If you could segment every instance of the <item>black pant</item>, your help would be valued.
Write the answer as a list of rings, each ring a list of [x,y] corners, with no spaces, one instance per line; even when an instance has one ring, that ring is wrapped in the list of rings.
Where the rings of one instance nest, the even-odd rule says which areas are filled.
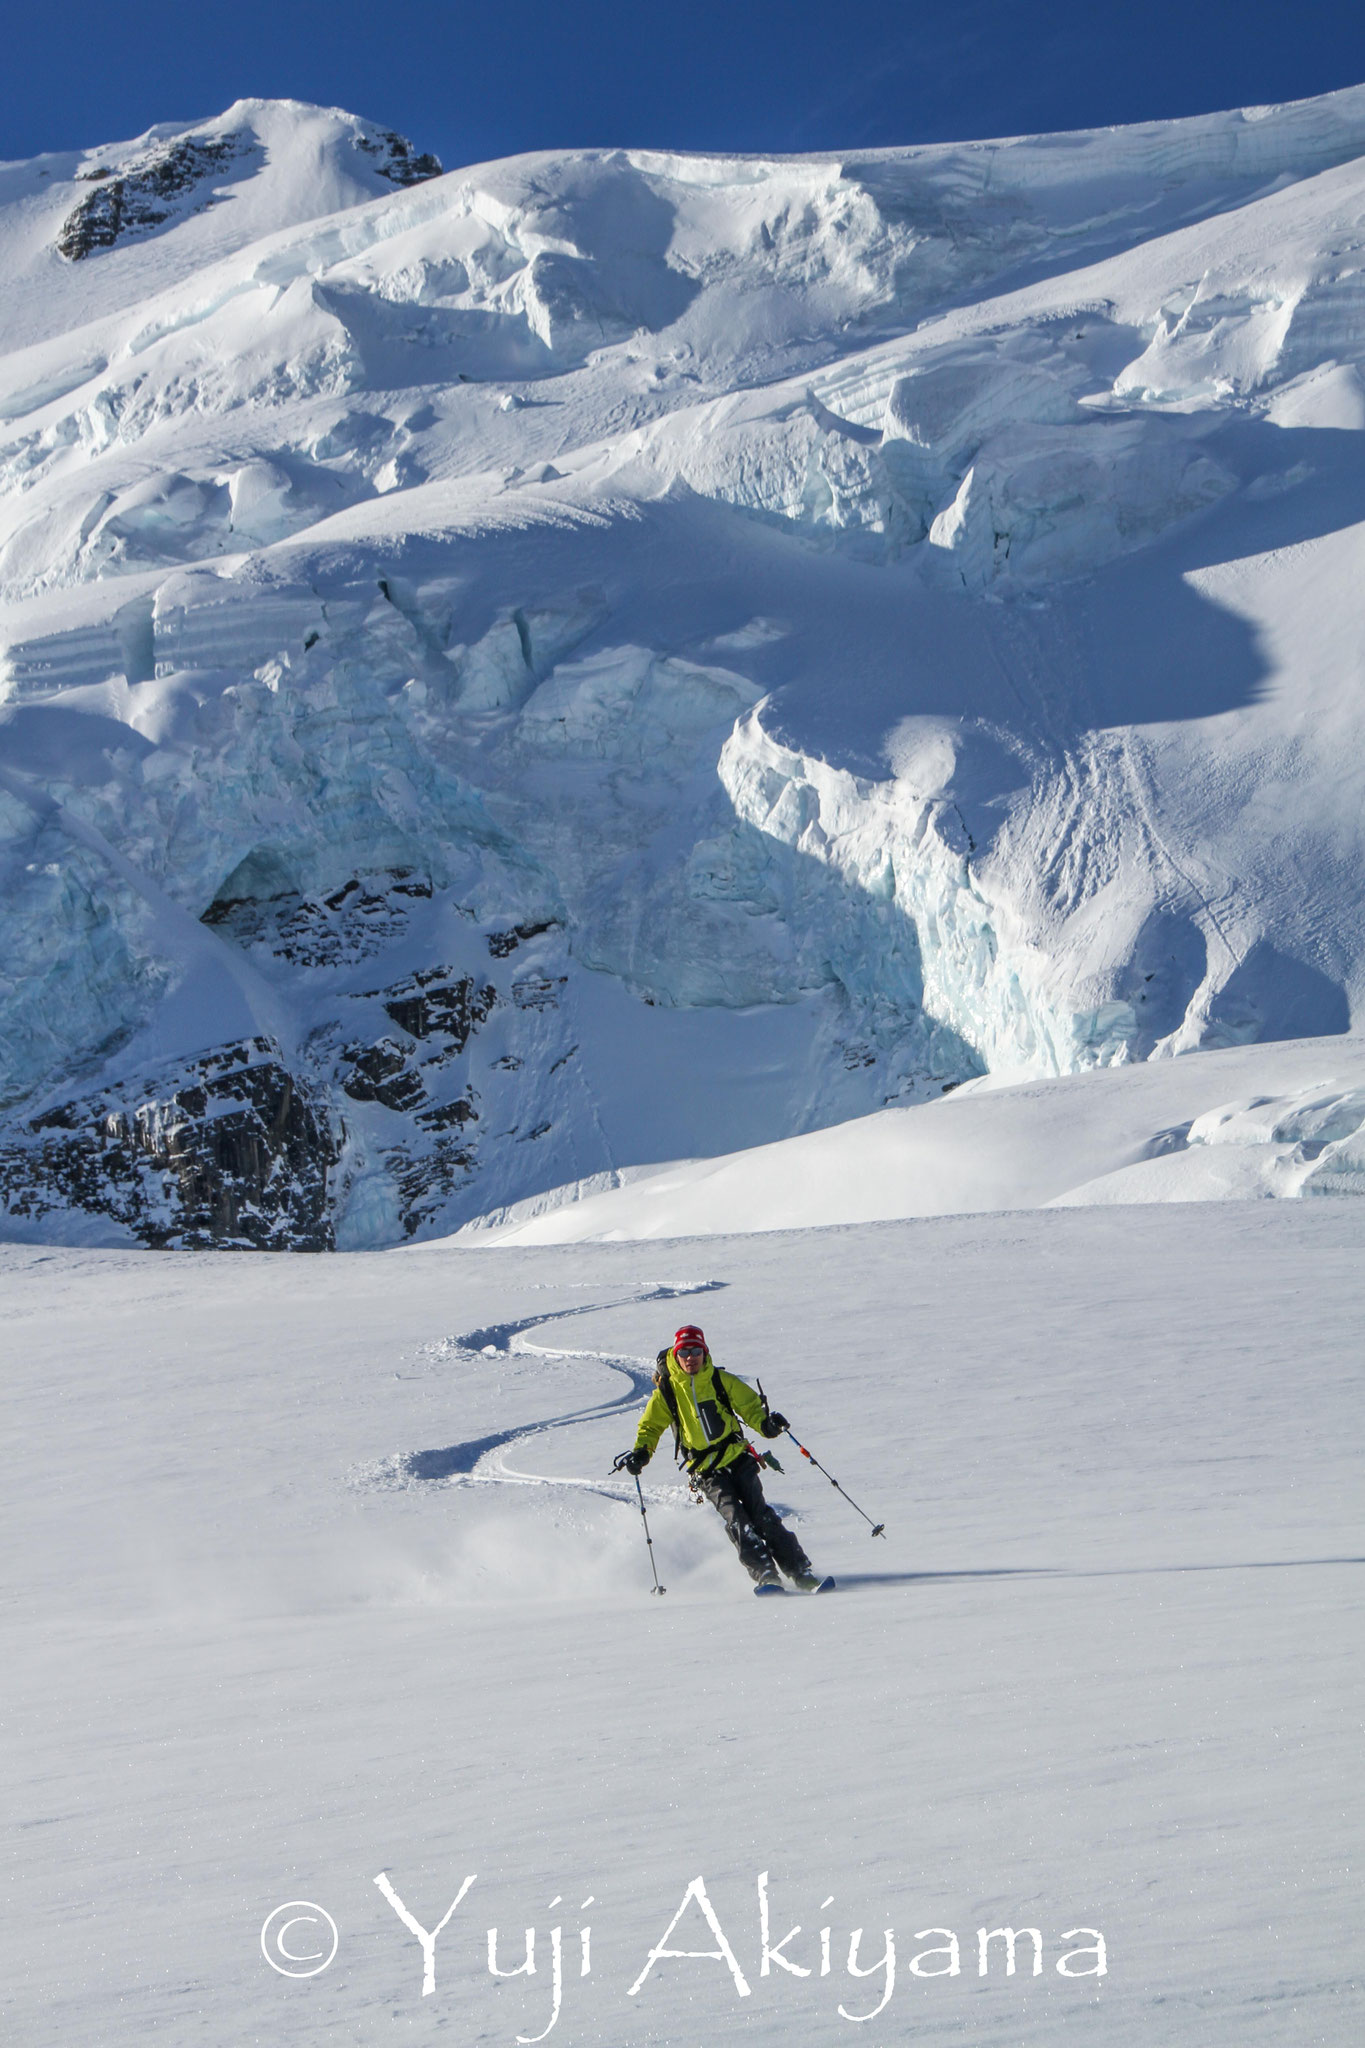
[[[717,1472],[695,1478],[695,1484],[717,1510],[746,1570],[756,1581],[775,1566],[791,1577],[811,1569],[803,1548],[763,1496],[758,1460],[746,1452]]]

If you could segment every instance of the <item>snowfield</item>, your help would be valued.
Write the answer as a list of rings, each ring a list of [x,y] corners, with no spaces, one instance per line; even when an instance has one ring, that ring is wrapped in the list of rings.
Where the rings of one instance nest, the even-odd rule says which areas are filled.
[[[337,1260],[8,1248],[0,1255],[14,1445],[4,1504],[15,1597],[6,1616],[6,1764],[14,1873],[3,1931],[8,2037],[27,2043],[464,2041],[512,2046],[552,2020],[552,1929],[562,1929],[561,2009],[551,2043],[934,2041],[1188,2048],[1341,2048],[1358,2038],[1361,1271],[1360,1204],[1269,1203],[1050,1211],[667,1244],[393,1252]],[[878,1541],[788,1446],[770,1488],[839,1592],[756,1604],[710,1510],[690,1508],[664,1451],[644,1476],[665,1598],[654,1599],[637,1506],[607,1468],[632,1435],[642,1376],[679,1321],[698,1318],[726,1366],[759,1378],[848,1491],[888,1524]],[[336,1921],[335,1962],[302,1982],[262,1956],[266,1916],[302,1899]],[[721,1960],[661,1960],[632,1998],[652,1947],[717,1950],[698,1905],[663,1936],[698,1875],[749,1993]],[[434,1947],[434,1990],[423,1998],[423,1948],[373,1882],[380,1873],[429,1932],[472,1874],[476,1881]],[[978,1930],[1038,1928],[1042,1974],[1024,1937],[1010,1978],[1000,1940],[979,1975]],[[757,1881],[768,1873],[771,1942],[811,1976],[762,1969]],[[1104,1938],[1106,1975],[1059,1975],[1058,1960],[1095,1942]],[[322,1955],[322,1923],[284,1934],[288,1955]],[[535,1976],[490,1977],[488,1929],[502,1970],[522,1965],[533,1928]]]

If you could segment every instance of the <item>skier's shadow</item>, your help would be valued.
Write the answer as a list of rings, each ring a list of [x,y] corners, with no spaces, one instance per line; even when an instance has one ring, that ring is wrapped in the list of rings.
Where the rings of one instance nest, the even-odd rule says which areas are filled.
[[[1126,1576],[1293,1569],[1365,1564],[1365,1557],[1342,1556],[1306,1559],[1260,1560],[1227,1563],[1185,1564],[1102,1568],[1086,1570],[1058,1567],[983,1568],[941,1571],[869,1572],[839,1572],[837,1581],[842,1589],[863,1585],[918,1584],[922,1585],[997,1579],[1083,1579]]]

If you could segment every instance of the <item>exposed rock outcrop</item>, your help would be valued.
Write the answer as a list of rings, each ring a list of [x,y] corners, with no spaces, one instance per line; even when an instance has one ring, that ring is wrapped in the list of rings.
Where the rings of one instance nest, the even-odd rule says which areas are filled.
[[[371,135],[359,137],[357,146],[373,159],[373,169],[397,187],[408,187],[443,174],[443,167],[439,159],[431,152],[416,152],[408,140],[394,131],[380,130]]]
[[[343,1133],[324,1105],[288,1068],[272,1040],[258,1038],[221,1046],[197,1059],[147,1077],[140,1088],[115,1088],[55,1105],[31,1120],[23,1138],[0,1145],[0,1198],[9,1217],[37,1223],[73,1210],[108,1219],[151,1248],[331,1250],[335,1241],[329,1207],[329,1176],[340,1157]]]
[[[72,262],[165,224],[181,201],[212,177],[255,150],[255,143],[245,135],[213,138],[185,137],[117,176],[100,165],[83,175],[95,187],[67,216],[56,241],[59,253]]]

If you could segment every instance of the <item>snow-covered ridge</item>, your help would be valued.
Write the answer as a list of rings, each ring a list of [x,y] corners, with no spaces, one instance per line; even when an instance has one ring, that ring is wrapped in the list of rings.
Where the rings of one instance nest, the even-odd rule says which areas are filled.
[[[202,1071],[260,1070],[230,1101],[237,1191],[210,1239],[359,1245],[433,1233],[565,1183],[781,1138],[1002,1069],[1053,1075],[1207,1046],[1346,1029],[1362,988],[1358,588],[1365,416],[1365,87],[1315,102],[1093,134],[815,158],[728,159],[618,150],[528,157],[441,174],[417,148],[346,113],[262,101],[133,143],[0,169],[0,251],[12,279],[0,366],[0,809],[6,895],[0,1017],[6,1201],[23,1230],[195,1235],[186,1189],[214,1150]],[[106,1127],[122,1162],[88,1174],[82,1160]]]

